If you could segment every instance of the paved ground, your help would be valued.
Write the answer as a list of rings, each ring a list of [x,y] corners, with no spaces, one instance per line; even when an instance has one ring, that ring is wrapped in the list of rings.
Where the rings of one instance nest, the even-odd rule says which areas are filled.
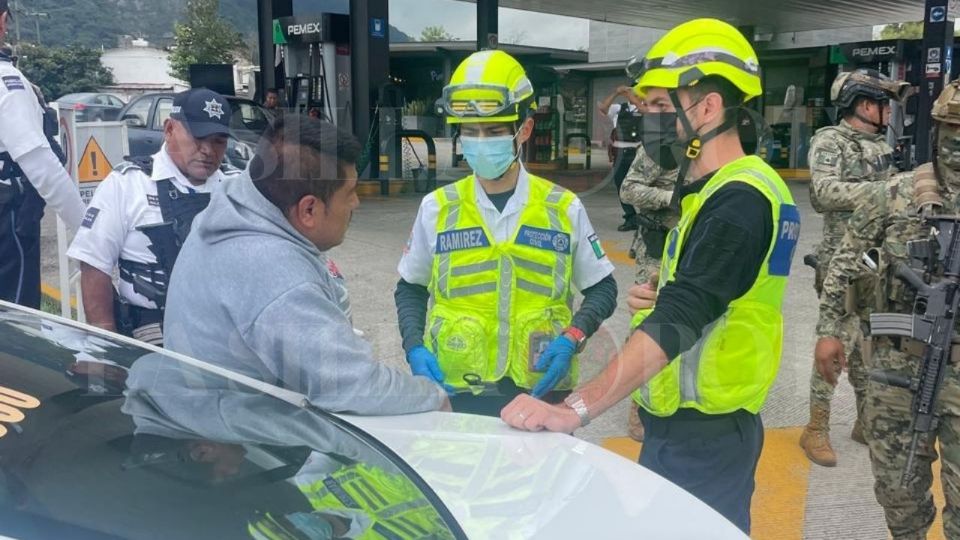
[[[813,272],[801,264],[802,255],[811,251],[820,238],[821,219],[810,208],[806,184],[796,182],[790,186],[802,211],[803,229],[784,308],[786,326],[784,350],[779,376],[762,416],[768,434],[758,477],[754,511],[754,537],[764,539],[874,539],[887,537],[881,512],[874,499],[867,450],[848,439],[854,415],[853,391],[844,378],[835,397],[832,420],[834,445],[840,455],[840,465],[832,470],[809,464],[796,444],[801,427],[807,421],[808,391],[817,303],[812,288]],[[403,366],[393,298],[397,264],[421,197],[411,194],[388,198],[365,199],[356,213],[345,243],[332,253],[350,284],[356,325],[365,332],[382,360]],[[632,236],[615,231],[621,215],[614,191],[609,187],[582,196],[594,225],[615,265],[621,298],[633,277],[633,266],[626,254]],[[625,440],[628,403],[624,402],[576,434],[582,438],[606,446],[628,456],[635,456],[639,446]],[[629,318],[626,308],[620,307],[590,342],[583,356],[583,373],[587,378],[597,373],[624,337]],[[47,283],[56,286],[55,241],[50,234],[45,236],[44,272]],[[583,187],[602,174],[585,175],[574,175],[568,185]],[[55,231],[55,227],[46,224],[45,231]],[[938,524],[932,537],[940,535]]]

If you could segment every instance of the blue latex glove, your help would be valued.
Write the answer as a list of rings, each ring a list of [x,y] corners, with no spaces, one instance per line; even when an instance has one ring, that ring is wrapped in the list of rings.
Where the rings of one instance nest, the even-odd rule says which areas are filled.
[[[546,369],[546,372],[530,393],[533,397],[540,398],[554,388],[568,374],[577,346],[572,340],[562,334],[552,341],[538,359],[534,367],[539,371]]]
[[[425,347],[421,345],[411,350],[407,355],[407,360],[411,368],[413,375],[426,377],[441,385],[448,395],[452,397],[456,392],[452,386],[444,383],[444,374],[441,370],[436,356]]]

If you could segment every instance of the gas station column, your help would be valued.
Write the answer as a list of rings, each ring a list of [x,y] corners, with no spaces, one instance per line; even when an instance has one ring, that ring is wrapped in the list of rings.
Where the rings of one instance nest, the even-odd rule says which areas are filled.
[[[277,75],[273,20],[293,15],[292,0],[259,0],[257,4],[258,10],[258,30],[260,73],[255,99],[259,101],[263,99],[266,89],[283,87],[283,72]]]
[[[476,0],[477,14],[477,50],[490,49],[497,49],[499,41],[498,38],[498,14],[499,0]]]
[[[924,74],[920,87],[916,124],[916,155],[918,163],[926,163],[932,159],[932,120],[930,115],[933,103],[938,97],[949,77],[951,69],[954,25],[953,20],[954,14],[949,13],[949,0],[926,0],[924,14],[924,25],[921,55],[921,60],[924,67]]]
[[[381,88],[389,81],[389,37],[388,0],[350,0],[351,42],[354,113],[353,124],[355,136],[363,143],[367,140],[372,129]],[[374,178],[379,166],[379,152],[378,145],[374,143],[371,147],[370,163]]]

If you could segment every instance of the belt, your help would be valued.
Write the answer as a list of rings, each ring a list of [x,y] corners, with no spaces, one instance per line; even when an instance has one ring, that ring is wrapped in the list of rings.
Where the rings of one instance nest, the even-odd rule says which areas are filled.
[[[912,338],[896,336],[878,336],[877,339],[888,339],[893,348],[912,356],[921,357],[925,354],[926,343]],[[950,363],[956,364],[960,364],[960,338],[954,336],[954,340],[951,346],[950,357]]]
[[[714,438],[738,431],[741,420],[755,415],[742,409],[730,413],[715,415],[708,415],[692,409],[680,409],[673,415],[666,417],[659,417],[652,414],[640,407],[639,412],[645,431],[660,438],[683,440],[694,438]]]

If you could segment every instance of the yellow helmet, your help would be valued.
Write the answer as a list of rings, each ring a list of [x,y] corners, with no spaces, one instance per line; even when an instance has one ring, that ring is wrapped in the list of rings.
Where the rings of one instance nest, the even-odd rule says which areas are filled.
[[[626,70],[629,77],[636,82],[635,90],[639,96],[645,95],[647,88],[657,87],[671,89],[694,86],[703,78],[712,75],[724,78],[743,92],[745,101],[761,95],[762,91],[758,59],[754,50],[742,33],[730,24],[716,19],[703,18],[689,21],[675,27],[665,35],[642,57],[635,57],[628,62]]]
[[[447,116],[447,123],[513,122],[520,120],[520,107],[532,98],[534,93],[533,87],[520,63],[507,53],[497,50],[484,50],[471,55],[460,64],[454,72],[438,103],[438,110]]]

